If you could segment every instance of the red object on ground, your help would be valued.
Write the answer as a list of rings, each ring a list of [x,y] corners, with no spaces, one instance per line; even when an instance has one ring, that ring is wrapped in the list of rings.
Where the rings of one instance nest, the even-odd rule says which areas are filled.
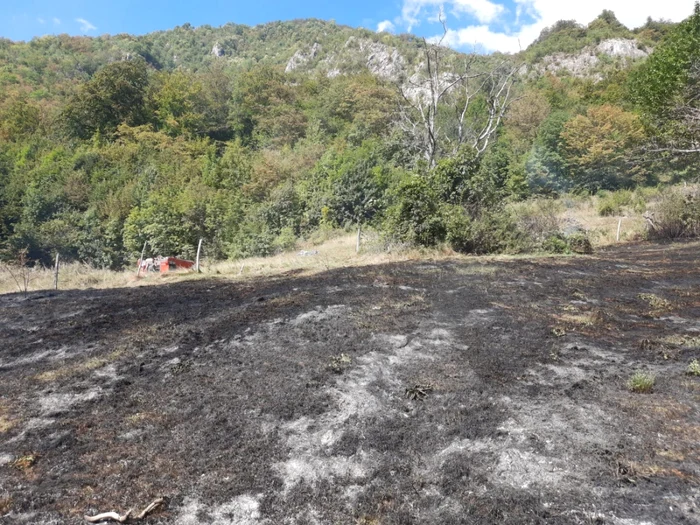
[[[160,274],[166,273],[171,270],[180,269],[189,269],[193,267],[195,263],[194,261],[185,260],[174,257],[166,257],[161,260],[160,265]]]

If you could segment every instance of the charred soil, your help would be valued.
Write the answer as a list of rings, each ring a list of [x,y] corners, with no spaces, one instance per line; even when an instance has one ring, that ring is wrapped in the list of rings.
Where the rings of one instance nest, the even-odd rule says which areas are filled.
[[[156,497],[168,497],[168,504],[147,517],[143,523],[208,524],[354,524],[699,523],[700,515],[700,378],[684,373],[690,361],[700,358],[700,244],[632,244],[589,256],[533,259],[417,261],[329,271],[315,276],[285,275],[253,281],[200,280],[149,287],[0,296],[0,520],[4,523],[84,523],[83,514],[143,508]],[[626,383],[637,370],[656,377],[652,393],[632,393]]]

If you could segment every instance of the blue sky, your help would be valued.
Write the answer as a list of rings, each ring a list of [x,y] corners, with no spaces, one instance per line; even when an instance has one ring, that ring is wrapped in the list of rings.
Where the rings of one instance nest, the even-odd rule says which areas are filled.
[[[197,2],[154,0],[89,1],[85,0],[3,0],[0,9],[0,36],[16,40],[28,40],[37,36],[62,33],[92,35],[126,33],[140,34],[174,27],[188,22],[195,26],[205,24],[217,26],[230,22],[253,25],[270,21],[310,17],[335,20],[340,24],[394,32],[410,32],[429,37],[442,33],[438,19],[441,14],[450,29],[446,41],[450,46],[464,50],[468,49],[514,51],[529,44],[543,28],[561,19],[573,19],[586,25],[604,9],[612,9],[621,21],[630,27],[642,25],[647,16],[678,21],[691,15],[694,0],[587,0],[583,2],[566,0],[327,0],[289,1],[280,0],[234,1],[212,0]]]

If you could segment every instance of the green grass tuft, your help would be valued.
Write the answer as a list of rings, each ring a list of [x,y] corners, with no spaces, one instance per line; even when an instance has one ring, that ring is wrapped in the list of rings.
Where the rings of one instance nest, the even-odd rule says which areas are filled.
[[[655,375],[644,372],[638,371],[628,380],[627,385],[630,391],[637,393],[652,393],[655,383]]]
[[[688,366],[686,370],[686,374],[689,375],[696,376],[700,376],[700,361],[697,360],[699,359],[694,359]]]

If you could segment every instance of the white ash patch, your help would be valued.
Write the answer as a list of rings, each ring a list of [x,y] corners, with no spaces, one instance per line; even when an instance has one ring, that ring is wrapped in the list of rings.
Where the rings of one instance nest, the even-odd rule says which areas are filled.
[[[173,353],[179,350],[179,346],[178,345],[174,345],[161,349],[158,355],[161,356]]]
[[[147,431],[144,429],[135,429],[119,435],[116,438],[122,441],[135,441],[139,440],[147,434]]]
[[[0,454],[0,466],[6,465],[10,463],[14,460],[13,456],[9,454]]]
[[[559,352],[563,360],[556,364],[543,364],[535,368],[527,369],[523,375],[528,381],[549,386],[555,385],[565,387],[584,380],[592,379],[601,373],[601,369],[606,370],[613,364],[619,363],[624,357],[612,350],[607,350],[587,344],[573,342],[561,346]]]
[[[94,375],[99,378],[111,382],[117,381],[120,377],[117,372],[116,365],[110,364],[100,368],[99,368],[94,371]]]
[[[665,317],[660,317],[659,320],[665,321],[669,321],[674,324],[683,325],[686,331],[693,332],[700,332],[700,321],[688,319],[677,316],[667,316]]]
[[[0,360],[0,369],[9,369],[24,365],[37,363],[44,360],[52,360],[52,361],[65,358],[67,355],[67,347],[62,347],[58,349],[39,351],[23,357],[12,360]]]
[[[573,481],[584,487],[588,474],[581,469],[571,469],[575,457],[592,448],[605,446],[611,439],[614,417],[595,405],[577,405],[565,399],[554,404],[524,403],[514,403],[512,399],[505,397],[498,401],[498,406],[505,407],[512,414],[498,428],[502,435],[498,437],[485,439],[456,439],[433,455],[423,458],[424,470],[422,474],[428,480],[446,463],[456,456],[477,454],[496,457],[496,464],[489,474],[490,481],[496,485],[503,485],[517,489],[540,487],[555,489],[564,481]]]
[[[386,352],[373,351],[359,357],[347,371],[328,392],[335,400],[337,409],[313,419],[306,416],[281,426],[282,432],[287,434],[287,445],[290,451],[288,460],[278,463],[276,468],[282,478],[287,492],[302,481],[313,484],[320,480],[338,477],[359,481],[371,474],[376,464],[372,453],[359,449],[351,456],[333,455],[332,447],[348,430],[348,421],[356,418],[363,419],[381,412],[388,418],[394,413],[387,403],[391,391],[401,391],[401,386],[395,372],[398,367],[420,359],[432,359],[422,351],[423,344],[416,339],[408,343],[406,336],[384,335],[375,336],[388,347]],[[390,386],[380,391],[372,391],[372,385],[380,381]]]
[[[381,340],[381,342],[393,349],[397,349],[405,347],[408,343],[408,337],[405,335],[388,335],[380,334],[374,338]]]
[[[657,525],[655,522],[638,520],[634,519],[621,518],[613,516],[609,518],[614,525]]]
[[[413,291],[424,292],[425,290],[425,288],[418,288],[405,285],[400,285],[399,284],[398,289],[405,291]]]
[[[593,371],[588,371],[576,366],[563,366],[548,364],[544,367],[549,371],[553,373],[555,377],[553,382],[557,384],[564,383],[578,382],[589,378],[593,376],[595,372]],[[542,382],[548,382],[547,380]]]
[[[483,324],[488,322],[492,316],[495,311],[494,309],[474,309],[470,310],[464,318],[462,324],[467,327],[471,327]]]
[[[84,309],[76,309],[68,312],[62,313],[60,313],[56,315],[56,319],[61,319],[61,320],[79,316],[84,314],[87,310],[83,308]]]
[[[316,481],[335,478],[347,478],[358,481],[368,475],[371,459],[368,453],[362,451],[350,457],[337,456],[321,457],[314,457],[313,452],[285,462],[277,469],[284,478],[286,492],[302,481],[315,485]],[[308,442],[309,449],[313,447],[312,438]]]
[[[24,430],[33,430],[38,429],[45,428],[53,424],[56,420],[49,418],[30,418],[24,426]]]
[[[205,523],[212,525],[255,525],[262,524],[259,501],[262,495],[254,496],[243,494],[221,505],[209,507],[192,498],[186,498],[175,521],[175,525],[198,525]]]
[[[524,450],[514,449],[503,450],[500,455],[494,472],[492,476],[492,481],[519,489],[526,489],[533,485],[540,485],[553,486],[560,483],[565,473],[565,466],[558,460]]]
[[[298,326],[307,323],[313,323],[323,321],[334,317],[338,317],[348,309],[343,305],[332,305],[325,308],[325,309],[319,306],[313,310],[298,315],[295,319],[291,320],[291,325]]]
[[[24,425],[22,431],[18,435],[11,439],[7,441],[8,444],[23,441],[29,431],[45,428],[50,426],[55,423],[55,420],[50,418],[30,418]]]
[[[98,398],[102,392],[102,388],[94,388],[82,393],[72,393],[52,394],[46,395],[39,400],[39,404],[41,413],[48,416],[62,413],[71,409],[74,405],[90,401]]]

